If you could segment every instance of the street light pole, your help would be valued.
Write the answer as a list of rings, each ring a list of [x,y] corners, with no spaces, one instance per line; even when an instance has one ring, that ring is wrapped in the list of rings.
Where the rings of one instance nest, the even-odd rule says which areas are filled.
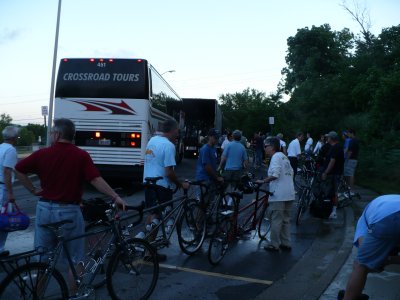
[[[60,20],[61,8],[62,0],[59,0],[58,5],[57,21],[56,28],[55,42],[54,46],[53,63],[52,73],[51,86],[50,94],[49,107],[48,123],[46,145],[49,146],[50,144],[50,134],[52,127],[53,108],[54,100],[54,94],[55,76],[56,64],[57,56],[58,42],[59,28]]]
[[[163,75],[167,73],[172,73],[177,71],[174,70],[169,70],[164,72],[160,75]]]

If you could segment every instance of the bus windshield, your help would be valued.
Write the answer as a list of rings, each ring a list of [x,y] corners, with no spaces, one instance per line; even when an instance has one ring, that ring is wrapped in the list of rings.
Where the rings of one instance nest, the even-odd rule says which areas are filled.
[[[147,61],[140,59],[71,59],[62,59],[59,68],[55,96],[58,98],[112,98],[135,99],[149,99],[149,90],[147,78]]]

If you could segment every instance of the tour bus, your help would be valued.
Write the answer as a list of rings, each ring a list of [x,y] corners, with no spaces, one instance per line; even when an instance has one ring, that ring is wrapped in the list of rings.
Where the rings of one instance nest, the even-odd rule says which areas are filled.
[[[181,109],[183,101],[171,87],[146,59],[127,59],[63,58],[60,63],[56,85],[55,95],[54,118],[69,118],[75,123],[76,129],[75,144],[88,152],[104,177],[121,177],[133,180],[141,180],[143,173],[144,156],[147,143],[152,136],[159,133],[160,125],[167,119],[175,119],[179,124],[180,130],[184,130],[184,114]],[[176,157],[178,162],[182,159],[184,148],[180,137],[176,142]]]

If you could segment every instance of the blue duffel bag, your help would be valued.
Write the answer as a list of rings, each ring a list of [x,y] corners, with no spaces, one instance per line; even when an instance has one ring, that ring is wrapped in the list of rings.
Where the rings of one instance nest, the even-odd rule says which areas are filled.
[[[16,203],[6,202],[3,206],[0,215],[0,231],[5,231],[9,232],[28,229],[30,222],[29,217],[20,210]],[[9,203],[12,207],[11,212],[9,208]]]

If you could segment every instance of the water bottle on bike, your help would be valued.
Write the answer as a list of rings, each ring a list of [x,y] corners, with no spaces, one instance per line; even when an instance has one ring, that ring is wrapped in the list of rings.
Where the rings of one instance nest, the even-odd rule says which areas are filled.
[[[173,216],[172,216],[166,220],[166,230],[168,234],[171,231],[175,220]],[[169,205],[167,206],[166,206],[163,212],[163,217],[165,217],[169,214],[172,209],[172,207],[173,206]]]

